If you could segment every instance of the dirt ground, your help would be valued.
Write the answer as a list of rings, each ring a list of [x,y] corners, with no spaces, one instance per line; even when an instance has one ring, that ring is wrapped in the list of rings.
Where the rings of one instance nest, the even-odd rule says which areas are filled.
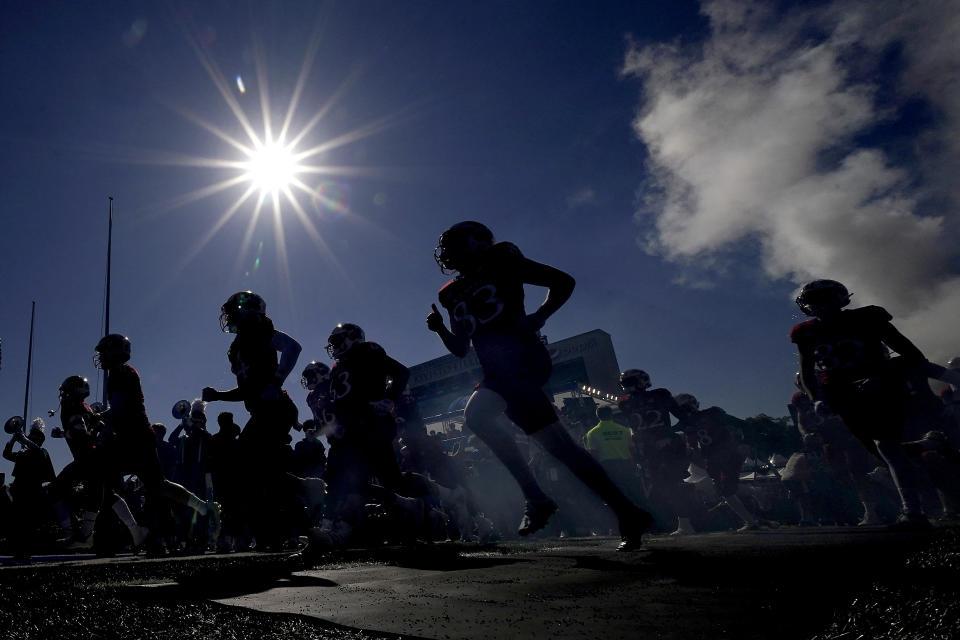
[[[46,559],[24,566],[0,558],[0,631],[4,638],[418,638],[761,638],[834,640],[864,638],[932,639],[960,637],[960,528],[941,528],[930,534],[898,534],[849,528],[788,528],[744,534],[720,533],[677,538],[652,537],[643,552],[617,553],[612,538],[543,539],[485,546],[448,543],[412,547],[346,551],[325,557],[316,566],[306,567],[301,558],[285,555],[250,554],[154,560],[132,557],[98,560]]]

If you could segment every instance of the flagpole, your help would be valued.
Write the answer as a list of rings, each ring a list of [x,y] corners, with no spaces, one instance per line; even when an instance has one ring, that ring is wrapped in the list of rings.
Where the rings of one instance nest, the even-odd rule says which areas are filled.
[[[32,362],[33,337],[34,333],[35,301],[32,301],[28,353],[28,358],[26,378],[23,414],[25,424],[28,419],[28,408],[30,389],[30,385]]]
[[[106,277],[105,309],[104,318],[104,335],[110,334],[110,304],[111,282],[112,235],[113,217],[113,207],[114,197],[108,197],[109,203],[108,237],[107,252]],[[107,403],[107,385],[108,373],[104,369],[104,386],[102,392],[102,401],[105,406]]]

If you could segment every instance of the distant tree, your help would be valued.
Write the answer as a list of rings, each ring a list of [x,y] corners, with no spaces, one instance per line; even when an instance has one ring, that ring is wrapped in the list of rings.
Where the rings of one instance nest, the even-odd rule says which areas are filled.
[[[743,443],[749,447],[751,457],[765,459],[775,453],[787,456],[800,449],[801,441],[800,436],[790,417],[773,418],[764,414],[754,416],[743,419],[742,429]]]

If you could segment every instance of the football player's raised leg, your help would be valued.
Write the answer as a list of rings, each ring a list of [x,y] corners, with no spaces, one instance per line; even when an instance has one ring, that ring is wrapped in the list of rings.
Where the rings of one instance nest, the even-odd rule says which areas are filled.
[[[465,426],[476,434],[495,454],[517,481],[527,501],[542,501],[548,498],[541,489],[528,465],[527,461],[520,451],[512,434],[498,422],[498,418],[506,410],[507,404],[503,397],[490,389],[480,388],[471,395],[464,412]]]

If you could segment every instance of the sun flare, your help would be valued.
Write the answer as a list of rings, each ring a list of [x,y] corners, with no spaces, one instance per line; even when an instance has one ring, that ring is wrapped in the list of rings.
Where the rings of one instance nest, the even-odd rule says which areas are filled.
[[[268,140],[265,144],[259,145],[248,153],[248,159],[243,165],[243,177],[260,190],[261,195],[274,194],[288,190],[295,182],[298,174],[305,169],[298,164],[291,145],[287,146],[278,141]]]

